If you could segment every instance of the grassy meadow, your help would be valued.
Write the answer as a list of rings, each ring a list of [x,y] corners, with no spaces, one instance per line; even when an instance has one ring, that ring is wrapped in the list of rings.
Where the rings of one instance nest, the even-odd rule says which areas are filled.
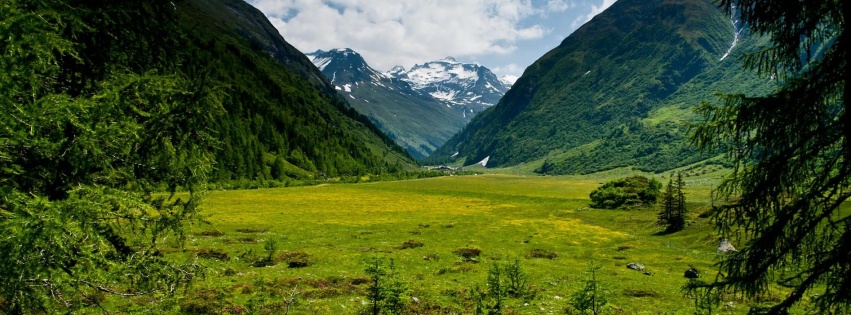
[[[495,263],[503,265],[519,259],[533,293],[527,297],[507,300],[508,314],[562,314],[572,295],[583,288],[590,265],[601,267],[596,275],[612,313],[635,314],[693,313],[692,300],[684,296],[681,288],[687,281],[683,274],[690,264],[710,276],[718,240],[707,221],[698,219],[683,232],[661,236],[654,211],[619,211],[590,209],[588,194],[608,177],[551,177],[490,174],[486,175],[445,177],[407,181],[211,192],[205,199],[204,211],[210,224],[194,225],[186,248],[171,254],[179,259],[196,260],[208,267],[207,274],[179,304],[183,312],[208,313],[241,313],[259,305],[266,313],[313,314],[354,314],[366,304],[365,261],[373,257],[394,259],[397,273],[409,289],[406,299],[422,313],[445,314],[471,314],[475,306],[469,291],[477,285],[485,289],[488,269]],[[694,215],[708,209],[708,190],[714,182],[711,174],[687,182],[689,207]],[[277,245],[272,266],[255,267],[251,265],[269,253],[263,248],[271,242]],[[479,248],[482,254],[472,262],[454,253],[458,248]],[[631,262],[644,264],[650,275],[625,268]],[[299,301],[287,310],[285,300],[295,289]],[[741,307],[730,312],[746,311]]]

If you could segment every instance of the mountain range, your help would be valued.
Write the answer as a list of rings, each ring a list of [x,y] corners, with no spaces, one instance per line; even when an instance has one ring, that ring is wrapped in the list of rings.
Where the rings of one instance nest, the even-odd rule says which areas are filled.
[[[775,82],[742,70],[738,59],[745,51],[754,51],[764,44],[764,39],[750,36],[738,22],[735,15],[729,17],[708,0],[620,0],[580,28],[530,66],[498,103],[475,117],[462,132],[454,136],[428,158],[425,163],[457,163],[465,165],[480,163],[488,167],[504,167],[524,164],[541,174],[566,174],[589,173],[622,167],[632,167],[646,171],[661,172],[700,161],[712,156],[714,152],[700,152],[689,145],[688,125],[697,119],[692,108],[704,100],[717,101],[716,93],[746,92],[753,94],[766,93],[775,87]]]
[[[224,96],[222,103],[226,113],[216,118],[213,131],[220,142],[216,157],[215,181],[246,180],[250,181],[304,179],[398,172],[415,168],[417,163],[405,152],[388,138],[367,118],[352,108],[308,58],[284,40],[278,32],[260,11],[241,0],[189,0],[175,3],[173,7],[178,12],[182,28],[183,64],[188,74],[201,71],[213,82],[220,86]]]
[[[423,159],[464,127],[469,120],[481,111],[494,105],[509,88],[487,68],[481,65],[461,63],[450,57],[417,65],[408,70],[398,66],[387,72],[381,72],[369,66],[360,54],[350,49],[333,49],[328,51],[320,50],[307,54],[313,63],[331,82],[338,91],[346,96],[349,103],[361,113],[365,115],[392,139],[416,158]]]

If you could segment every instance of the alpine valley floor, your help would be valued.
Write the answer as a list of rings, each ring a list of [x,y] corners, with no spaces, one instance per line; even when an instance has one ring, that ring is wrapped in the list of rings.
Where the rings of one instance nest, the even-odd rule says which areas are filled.
[[[691,265],[703,272],[702,279],[710,281],[715,277],[716,248],[719,241],[708,220],[697,216],[710,208],[709,191],[724,171],[697,169],[687,179],[687,201],[694,222],[684,231],[664,236],[656,225],[656,210],[628,211],[589,209],[589,193],[607,179],[605,174],[582,177],[499,175],[456,176],[407,181],[210,192],[203,207],[209,223],[193,226],[186,247],[168,254],[180,260],[196,260],[207,266],[207,274],[185,297],[175,302],[173,311],[222,314],[247,312],[251,308],[265,314],[355,314],[367,306],[365,262],[372,257],[394,260],[397,274],[409,289],[404,299],[422,314],[471,314],[476,306],[469,292],[477,286],[486,290],[488,270],[496,263],[502,266],[518,260],[533,295],[506,300],[504,314],[563,314],[573,295],[584,287],[590,266],[599,266],[596,276],[611,314],[693,314],[695,301],[683,294],[684,273]],[[736,314],[748,311],[743,301],[731,298],[722,312]],[[479,248],[482,255],[471,261],[454,253],[461,248]],[[270,253],[277,264],[261,267],[251,266]],[[644,264],[649,275],[626,268],[628,262]],[[298,303],[287,306],[285,301],[295,289]],[[658,173],[656,178],[667,184],[667,178]]]

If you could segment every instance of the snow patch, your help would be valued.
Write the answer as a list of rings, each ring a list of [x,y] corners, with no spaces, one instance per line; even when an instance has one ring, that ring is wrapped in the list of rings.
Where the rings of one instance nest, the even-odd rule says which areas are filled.
[[[732,51],[737,44],[738,43],[741,31],[745,28],[739,28],[739,20],[735,19],[737,13],[735,4],[731,4],[731,12],[730,19],[734,29],[734,37],[731,45],[728,49],[726,53],[721,57],[719,61],[723,61]]]
[[[458,156],[459,154],[459,152],[456,152],[449,157],[454,158]]]
[[[333,58],[327,57],[323,58],[315,58],[310,61],[321,71],[333,60]]]
[[[483,167],[487,167],[486,166],[489,160],[490,156],[485,157],[482,161],[481,161],[475,164],[479,164],[483,166]]]

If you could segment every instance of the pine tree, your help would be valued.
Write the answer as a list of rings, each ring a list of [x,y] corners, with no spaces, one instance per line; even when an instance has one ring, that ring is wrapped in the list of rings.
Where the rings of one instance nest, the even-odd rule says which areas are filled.
[[[85,313],[84,308],[99,306],[102,296],[123,297],[144,295],[152,299],[170,296],[198,275],[199,267],[193,263],[177,264],[164,259],[158,250],[165,237],[180,242],[185,239],[184,224],[196,217],[206,176],[212,168],[212,138],[205,130],[220,106],[218,94],[203,74],[191,79],[174,71],[173,58],[167,58],[178,51],[180,34],[170,1],[97,1],[71,2],[56,0],[4,0],[0,8],[0,97],[0,236],[0,314]],[[175,198],[177,189],[188,191],[183,197]],[[153,194],[165,188],[170,194]]]
[[[722,276],[712,283],[697,283],[690,285],[691,290],[713,293],[736,292],[752,298],[765,293],[775,283],[790,290],[779,301],[755,312],[782,314],[806,299],[817,314],[851,313],[851,215],[839,208],[851,195],[851,107],[847,94],[851,72],[847,67],[851,45],[844,27],[851,10],[851,2],[844,0],[789,1],[779,0],[720,0],[720,6],[732,14],[738,14],[753,35],[767,37],[771,41],[764,49],[744,54],[743,66],[780,83],[777,90],[765,96],[725,95],[721,105],[703,104],[698,108],[705,121],[694,128],[694,139],[703,149],[723,149],[735,165],[733,172],[716,190],[727,202],[714,213],[719,231],[727,238],[738,238],[746,244],[738,253],[726,256],[719,264]]]
[[[677,181],[675,183],[672,176],[664,193],[660,211],[658,215],[658,219],[657,224],[666,228],[666,232],[675,232],[680,231],[685,228],[687,220],[687,215],[685,195],[683,191],[684,184],[681,172],[677,172]]]

